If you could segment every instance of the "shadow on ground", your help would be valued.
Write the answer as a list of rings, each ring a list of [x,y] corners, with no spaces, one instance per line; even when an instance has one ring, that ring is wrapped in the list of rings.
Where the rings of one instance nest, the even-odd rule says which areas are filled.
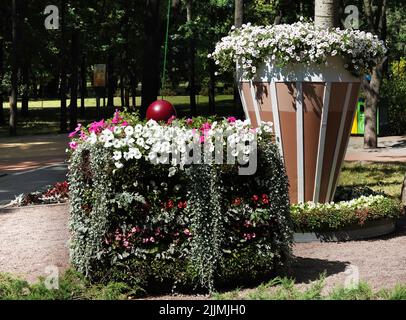
[[[345,270],[350,264],[350,262],[337,261],[333,261],[321,259],[311,258],[295,257],[293,262],[290,268],[286,272],[284,276],[295,279],[296,283],[307,283],[319,280],[320,279],[320,275],[324,273],[326,277],[346,271]]]

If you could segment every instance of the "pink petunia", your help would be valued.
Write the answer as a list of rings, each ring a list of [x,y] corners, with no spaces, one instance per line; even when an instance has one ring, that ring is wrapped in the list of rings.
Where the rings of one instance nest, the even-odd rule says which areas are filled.
[[[71,138],[75,137],[77,133],[81,130],[82,125],[80,124],[78,124],[77,128],[72,132],[69,134],[69,138]]]
[[[188,125],[192,125],[194,121],[192,120],[194,119],[189,118],[186,120],[186,124]]]
[[[71,142],[70,141],[69,146],[72,150],[76,150],[78,146],[78,143],[76,142]]]
[[[168,125],[169,123],[169,125],[173,123],[173,122],[176,118],[176,116],[172,116],[167,122]]]
[[[98,122],[94,122],[90,125],[89,130],[89,132],[94,133],[96,134],[101,132],[105,125],[105,124],[104,120],[102,120]]]
[[[228,117],[227,120],[230,124],[232,124],[236,122],[238,120],[234,117]]]

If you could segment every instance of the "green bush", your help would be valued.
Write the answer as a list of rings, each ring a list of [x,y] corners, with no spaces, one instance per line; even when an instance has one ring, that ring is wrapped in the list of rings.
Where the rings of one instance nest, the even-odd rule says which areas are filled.
[[[153,150],[139,148],[142,152],[138,159],[122,160],[119,155],[129,152],[128,146],[121,145],[120,141],[127,141],[134,127],[148,129],[153,126],[154,130],[197,127],[199,133],[216,126],[212,119],[205,122],[200,119],[184,121],[177,120],[160,127],[153,123],[141,124],[135,120],[126,120],[117,113],[113,120],[91,125],[90,129],[80,128],[71,135],[80,134],[70,145],[74,150],[70,158],[69,177],[70,189],[72,245],[71,258],[73,266],[91,280],[99,282],[120,281],[143,288],[148,292],[168,291],[172,289],[183,290],[212,290],[216,287],[258,279],[270,274],[279,266],[288,262],[291,254],[293,226],[290,217],[287,177],[276,146],[271,135],[263,131],[258,138],[258,169],[253,176],[238,175],[238,165],[218,165],[194,164],[168,174],[169,165],[155,165],[146,159],[146,152]],[[102,132],[111,128],[114,132],[113,146],[107,147]],[[234,119],[229,119],[230,125],[224,120],[218,124],[221,128],[234,130]],[[124,135],[120,126],[127,129]],[[243,126],[242,122],[237,122],[236,126]]]
[[[394,219],[400,217],[402,213],[401,205],[399,200],[388,198],[382,195],[375,196],[365,196],[349,201],[345,201],[337,203],[323,204],[316,204],[311,202],[303,204],[292,205],[291,213],[296,232],[313,232],[334,230],[338,230],[345,227],[352,226],[357,224],[361,226],[370,221],[385,219]]]

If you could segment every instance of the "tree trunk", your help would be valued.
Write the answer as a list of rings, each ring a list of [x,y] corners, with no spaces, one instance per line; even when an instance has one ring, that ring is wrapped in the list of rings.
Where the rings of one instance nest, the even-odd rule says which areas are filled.
[[[387,57],[385,57],[378,65],[373,68],[370,82],[363,78],[363,89],[366,95],[365,120],[364,147],[367,149],[374,149],[378,147],[377,126],[377,112],[379,100],[379,96],[385,65],[387,61]],[[386,40],[386,31],[387,27],[386,20],[386,0],[382,0],[374,11],[372,4],[372,0],[364,0],[364,7],[369,31],[380,36],[381,40]]]
[[[70,131],[74,131],[77,126],[77,111],[78,89],[78,68],[79,46],[79,35],[78,31],[73,31],[72,35],[71,50],[71,96],[69,112],[70,124]]]
[[[0,126],[6,125],[5,124],[4,110],[3,105],[4,101],[3,96],[4,92],[3,91],[2,84],[4,73],[3,63],[4,57],[4,49],[3,51],[4,45],[4,39],[2,38],[0,38]]]
[[[114,73],[114,67],[115,69],[114,62],[114,56],[111,48],[110,51],[108,55],[107,74],[108,79],[107,98],[107,107],[114,108],[114,99],[116,87],[116,81]]]
[[[160,0],[146,0],[146,8],[144,24],[145,35],[144,46],[142,81],[142,104],[140,112],[141,118],[145,118],[147,109],[150,104],[156,100],[159,93],[160,81],[160,68],[162,36],[160,13]]]
[[[120,93],[121,107],[124,108],[126,107],[125,102],[125,90],[124,77],[122,73],[120,75]]]
[[[372,149],[377,148],[378,144],[377,133],[377,112],[379,100],[379,94],[382,81],[382,75],[384,64],[386,59],[383,59],[377,66],[373,68],[373,70],[370,83],[365,78],[363,81],[363,87],[366,97],[365,118],[365,122],[364,126],[365,130],[364,137],[364,148],[368,149]]]
[[[17,135],[17,109],[18,87],[18,26],[18,0],[12,0],[12,56],[11,85],[10,106],[10,110],[9,129],[10,135]]]
[[[401,195],[401,199],[404,209],[405,212],[406,210],[406,174],[405,176],[402,188]]]
[[[244,117],[244,112],[239,92],[237,75],[235,72],[234,77],[235,80],[234,85],[234,104],[236,112],[237,117],[242,118]],[[241,28],[243,23],[244,17],[244,5],[243,0],[235,0],[235,9],[234,24],[236,28]]]
[[[86,57],[83,53],[82,57],[81,66],[81,71],[80,69],[81,75],[81,79],[80,92],[81,102],[80,111],[81,117],[84,117],[85,113],[85,99],[87,95],[87,70],[86,61]]]
[[[24,61],[24,63],[22,71],[22,97],[21,110],[21,114],[23,117],[27,117],[29,113],[28,109],[29,107],[29,63],[28,61]]]
[[[195,66],[196,49],[194,36],[192,31],[189,41],[189,66],[190,70],[189,77],[189,87],[190,103],[192,117],[197,115],[196,95]],[[192,0],[187,0],[186,2],[187,22],[191,25],[193,21],[193,5]]]
[[[242,26],[244,17],[244,1],[242,0],[235,0],[235,9],[234,24],[236,28],[240,28]]]
[[[136,91],[137,87],[136,78],[134,74],[132,73],[131,72],[130,77],[131,92],[132,100],[132,111],[135,111],[137,106],[136,105]]]
[[[327,28],[332,28],[337,26],[338,24],[337,6],[338,2],[337,0],[315,0],[315,25],[320,27]]]
[[[213,60],[211,59],[210,58],[209,65],[209,78],[210,76],[209,85],[209,110],[210,114],[214,115],[216,110],[215,99],[215,86],[216,82],[215,69],[215,64]]]
[[[66,0],[61,0],[61,32],[60,55],[59,59],[60,65],[60,99],[61,103],[60,118],[60,133],[67,133],[67,99],[66,95],[67,87],[67,76],[66,72],[65,49],[66,43],[65,39],[66,35],[65,14]]]

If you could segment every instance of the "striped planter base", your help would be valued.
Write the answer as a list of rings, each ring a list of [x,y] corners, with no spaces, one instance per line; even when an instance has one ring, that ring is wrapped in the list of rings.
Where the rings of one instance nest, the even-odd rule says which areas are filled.
[[[329,202],[333,198],[348,143],[360,87],[360,81],[344,70],[342,60],[330,58],[327,65],[319,66],[303,66],[299,65],[288,68],[281,69],[268,64],[264,65],[253,80],[240,79],[240,93],[246,115],[255,127],[262,121],[269,121],[273,122],[281,153],[284,159],[290,184],[290,198],[292,203],[309,201],[322,202]]]

